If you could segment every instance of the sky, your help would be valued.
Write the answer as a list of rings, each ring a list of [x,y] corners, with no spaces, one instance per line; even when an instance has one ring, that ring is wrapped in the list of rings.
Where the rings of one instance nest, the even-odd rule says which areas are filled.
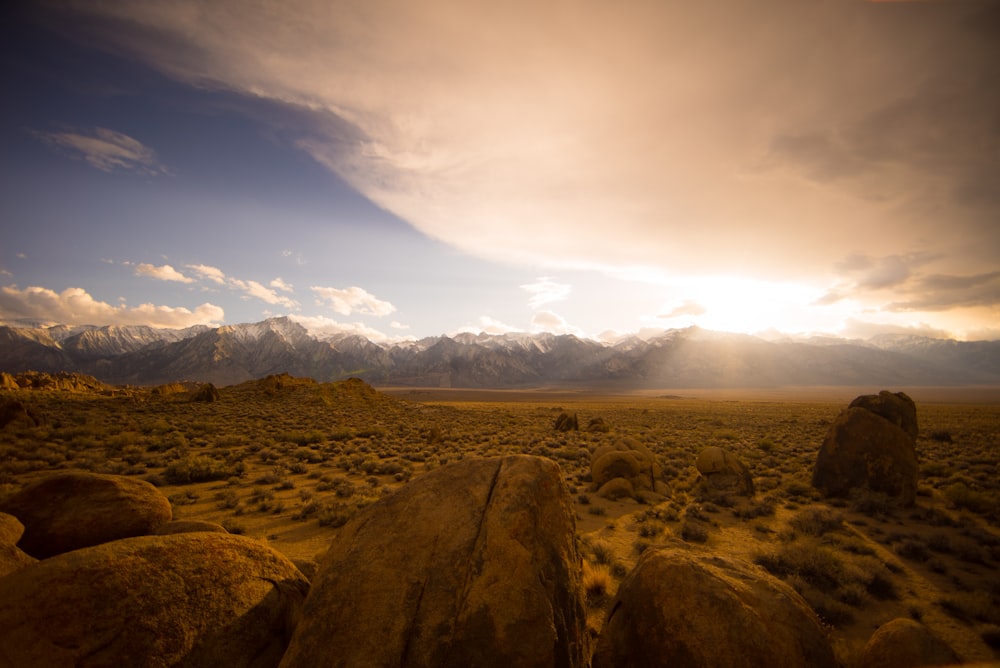
[[[469,331],[566,333],[603,340],[694,325],[719,331],[860,338],[891,332],[981,341],[1000,336],[1000,0],[777,0],[647,1],[537,0],[488,3],[465,0],[179,0],[165,1],[62,0],[12,3],[0,21],[0,321],[171,327],[234,324],[288,314],[317,334],[356,333],[381,342]]]

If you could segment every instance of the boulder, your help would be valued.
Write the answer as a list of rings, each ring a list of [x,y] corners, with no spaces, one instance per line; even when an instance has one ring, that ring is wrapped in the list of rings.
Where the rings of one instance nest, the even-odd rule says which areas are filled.
[[[20,387],[15,377],[6,372],[0,372],[0,390],[18,390]]]
[[[16,576],[0,578],[0,666],[236,666],[269,667],[278,665],[309,585],[291,562],[259,541],[239,536],[209,533],[129,538],[52,557],[22,569]]]
[[[194,402],[204,402],[208,403],[218,401],[221,396],[218,389],[211,383],[207,383],[194,392],[191,399]]]
[[[657,485],[662,472],[654,454],[645,445],[633,438],[623,438],[610,445],[601,446],[594,451],[591,458],[591,473],[592,485],[591,490],[601,495],[600,490],[606,487],[609,482],[615,479],[623,479],[633,491],[631,497],[636,493],[657,491]],[[622,490],[626,486],[618,484],[607,489]]]
[[[748,468],[734,455],[717,446],[710,446],[702,450],[696,458],[696,467],[702,476],[702,493],[709,497],[717,495],[734,494],[741,496],[753,496],[755,492],[753,478]]]
[[[18,546],[32,556],[42,559],[65,552],[123,538],[153,533],[157,528],[171,519],[172,511],[169,500],[149,482],[129,477],[88,473],[66,473],[50,476],[29,485],[0,503],[0,511],[14,515],[23,523],[25,530]]]
[[[13,399],[8,399],[0,404],[0,428],[4,428],[9,426],[16,427],[36,427],[43,423],[42,419],[33,408],[26,406],[20,401]]]
[[[586,662],[585,616],[581,580],[581,559],[576,546],[574,512],[557,465],[549,459],[521,455],[498,458],[464,460],[435,469],[361,512],[341,528],[327,553],[322,557],[298,627],[281,664],[285,668],[323,665],[354,666],[583,666]]]
[[[884,390],[876,395],[862,395],[857,397],[849,404],[849,408],[859,407],[870,411],[886,419],[906,432],[915,443],[918,435],[918,426],[915,402],[903,392],[893,393]]]
[[[7,543],[0,543],[0,578],[37,562],[37,560],[23,552],[15,545]]]
[[[575,413],[571,415],[563,411],[557,418],[554,425],[554,429],[561,432],[576,431],[579,429],[579,424],[577,415]]]
[[[23,534],[24,530],[23,524],[14,516],[6,513],[0,512],[0,545],[5,544],[16,545]]]
[[[814,469],[812,485],[828,496],[847,496],[853,489],[864,488],[883,493],[897,500],[905,507],[913,505],[917,489],[918,466],[913,439],[902,428],[873,412],[861,407],[845,409],[833,422],[819,451]]]
[[[948,644],[936,636],[925,626],[913,620],[905,618],[897,618],[884,624],[877,629],[864,648],[859,663],[859,668],[915,668],[919,666],[931,666],[948,665],[961,663],[961,659]]]
[[[16,544],[23,534],[24,527],[16,517],[5,513],[0,513],[0,577],[18,570],[37,561],[18,548]]]
[[[625,498],[634,498],[635,491],[630,481],[625,478],[613,478],[607,482],[597,491],[597,495],[603,498],[614,500]]]
[[[585,431],[593,433],[607,433],[610,431],[610,427],[606,423],[603,418],[598,416],[590,420]]]
[[[634,668],[650,666],[684,666],[688,668],[707,668],[777,666],[808,666],[818,668],[834,668],[838,665],[828,640],[815,613],[791,587],[751,565],[718,556],[696,555],[683,549],[646,550],[620,586],[601,631],[593,659],[593,668]]]
[[[169,535],[181,533],[210,532],[228,533],[227,529],[221,525],[215,522],[200,520],[174,520],[165,523],[156,529],[155,535]]]

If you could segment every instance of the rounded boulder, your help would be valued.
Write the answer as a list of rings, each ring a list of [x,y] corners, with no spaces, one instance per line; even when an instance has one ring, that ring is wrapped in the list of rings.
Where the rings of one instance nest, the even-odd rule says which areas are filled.
[[[188,667],[245,666],[260,668],[278,666],[308,589],[308,582],[288,559],[258,541],[244,537],[213,533],[128,538],[59,555],[24,568],[14,577],[0,578],[0,666],[120,666],[143,667],[183,665]]]
[[[66,473],[47,477],[29,485],[0,504],[0,511],[14,515],[24,526],[24,534],[17,545],[33,557],[43,559],[62,553],[119,539],[150,534],[173,517],[170,502],[157,488],[145,481],[129,477],[88,473]]]
[[[592,668],[636,668],[650,666],[684,666],[690,668],[753,668],[761,666],[810,666],[816,668],[836,668],[834,653],[816,615],[791,587],[755,567],[721,557],[695,555],[681,549],[646,550],[619,588],[599,636]]]

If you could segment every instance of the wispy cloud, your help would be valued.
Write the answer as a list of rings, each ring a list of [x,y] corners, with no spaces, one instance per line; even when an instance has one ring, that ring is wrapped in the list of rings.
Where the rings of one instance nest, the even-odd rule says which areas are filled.
[[[223,286],[226,282],[226,276],[222,270],[213,266],[198,264],[187,264],[185,267],[192,270],[200,277]]]
[[[465,325],[457,329],[452,335],[465,332],[476,334],[486,333],[492,335],[500,335],[508,333],[522,331],[522,328],[515,327],[498,320],[490,316],[479,316],[475,324],[471,324]]]
[[[120,170],[136,172],[148,176],[168,174],[169,170],[160,163],[154,150],[128,135],[105,128],[98,127],[88,131],[73,131],[55,132],[31,131],[32,135],[45,142],[68,151],[74,155],[81,157],[94,167],[106,172]]]
[[[124,304],[114,306],[94,298],[85,290],[78,287],[71,287],[59,292],[43,287],[32,286],[22,290],[13,285],[0,288],[0,318],[28,318],[74,325],[90,324],[95,325],[146,325],[169,328],[182,328],[200,324],[207,325],[220,325],[224,318],[223,308],[206,302],[192,310],[182,307],[175,307],[145,303],[132,308]]]
[[[277,290],[290,293],[294,292],[294,287],[290,284],[285,281],[280,277],[277,277],[271,281],[270,280],[269,286]]]
[[[228,278],[227,284],[245,293],[246,296],[258,299],[268,304],[278,305],[291,309],[297,308],[300,304],[292,298],[280,295],[273,289],[267,287],[256,281]]]
[[[362,288],[355,286],[340,288],[317,286],[312,286],[310,289],[318,296],[317,305],[327,305],[336,313],[347,316],[356,313],[381,317],[388,315],[396,311],[396,307],[391,303],[377,298]]]
[[[135,275],[153,278],[159,280],[186,283],[193,283],[194,279],[184,275],[168,264],[156,266],[146,263],[141,263],[136,265],[134,271]]]
[[[694,300],[688,299],[677,305],[672,305],[665,311],[657,314],[657,318],[665,320],[669,320],[686,316],[696,316],[705,314],[707,311],[703,306]]]
[[[578,337],[583,338],[587,337],[586,333],[581,329],[568,323],[562,316],[551,311],[542,310],[533,314],[531,321],[531,332],[547,332],[555,334],[571,334]]]
[[[572,290],[572,286],[568,284],[556,282],[552,277],[539,277],[535,282],[521,285],[520,287],[531,295],[529,302],[530,308],[537,308],[545,304],[557,301],[561,301],[567,299]]]

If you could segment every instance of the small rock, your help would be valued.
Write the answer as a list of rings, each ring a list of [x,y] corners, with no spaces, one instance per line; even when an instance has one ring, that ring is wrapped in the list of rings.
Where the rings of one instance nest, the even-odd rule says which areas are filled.
[[[922,666],[935,666],[957,664],[962,661],[948,644],[936,636],[925,626],[911,619],[897,618],[884,624],[877,629],[864,648],[859,664],[859,668],[916,668]]]

